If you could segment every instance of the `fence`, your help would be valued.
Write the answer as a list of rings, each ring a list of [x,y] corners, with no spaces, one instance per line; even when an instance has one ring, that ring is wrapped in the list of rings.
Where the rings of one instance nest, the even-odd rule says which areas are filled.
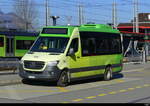
[[[125,50],[124,55],[124,62],[143,62],[150,61],[150,43],[146,42],[141,42],[143,43],[136,41],[130,41],[130,42],[127,49]]]
[[[19,69],[19,60],[15,58],[0,58],[0,71],[6,71],[10,70],[11,71],[14,73]]]

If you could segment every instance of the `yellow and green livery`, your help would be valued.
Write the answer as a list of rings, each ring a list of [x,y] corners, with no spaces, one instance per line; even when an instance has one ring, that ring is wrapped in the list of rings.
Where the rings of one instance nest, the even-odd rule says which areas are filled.
[[[122,69],[122,61],[123,57],[122,52],[122,41],[121,36],[119,31],[107,25],[99,24],[85,24],[87,25],[75,26],[50,26],[44,27],[36,41],[29,51],[29,52],[25,54],[21,60],[20,65],[20,70],[19,74],[23,79],[38,80],[44,80],[57,81],[57,85],[60,86],[65,86],[69,84],[69,82],[76,80],[88,78],[98,77],[102,77],[105,79],[103,80],[108,80],[112,79],[113,75],[116,73],[120,72]]]

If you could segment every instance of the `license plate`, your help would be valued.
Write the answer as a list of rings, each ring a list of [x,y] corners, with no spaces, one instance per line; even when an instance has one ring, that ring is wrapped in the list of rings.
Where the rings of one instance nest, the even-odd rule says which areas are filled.
[[[28,76],[28,78],[33,79],[36,77],[34,76]]]

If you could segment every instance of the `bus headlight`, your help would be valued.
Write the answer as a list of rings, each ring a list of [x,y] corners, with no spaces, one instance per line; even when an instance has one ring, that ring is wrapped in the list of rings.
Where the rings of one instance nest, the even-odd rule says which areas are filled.
[[[52,62],[48,62],[47,65],[46,69],[49,74],[53,76],[54,75],[57,68],[58,61],[50,61]]]
[[[23,64],[23,60],[20,60],[19,63],[22,64]]]
[[[58,61],[52,61],[47,63],[47,67],[52,67],[57,65],[58,63]]]

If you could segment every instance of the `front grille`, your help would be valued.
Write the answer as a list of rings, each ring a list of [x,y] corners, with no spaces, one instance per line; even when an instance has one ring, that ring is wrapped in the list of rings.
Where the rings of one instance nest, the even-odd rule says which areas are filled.
[[[44,72],[38,72],[34,71],[36,72],[32,71],[26,71],[26,73],[33,74],[42,74]]]
[[[42,69],[44,67],[45,63],[41,61],[24,61],[24,67],[28,69]]]

